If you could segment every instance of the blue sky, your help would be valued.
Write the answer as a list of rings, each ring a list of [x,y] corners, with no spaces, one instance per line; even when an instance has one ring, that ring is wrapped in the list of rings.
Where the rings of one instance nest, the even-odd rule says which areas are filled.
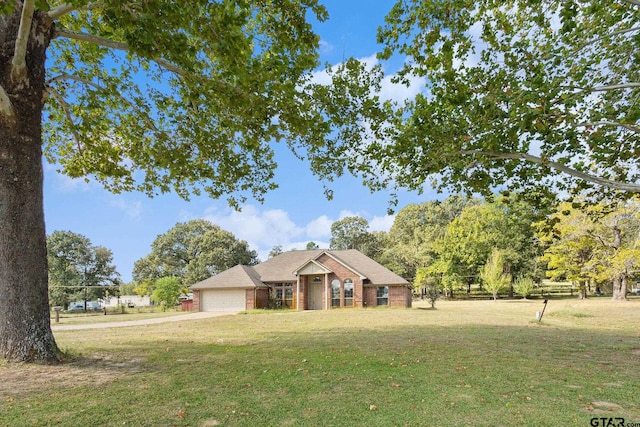
[[[134,262],[148,254],[154,239],[178,223],[194,219],[203,218],[233,233],[236,237],[247,241],[264,261],[273,245],[281,245],[285,249],[303,249],[310,240],[322,247],[328,247],[331,223],[346,216],[359,215],[368,220],[372,230],[388,231],[393,222],[393,216],[387,216],[389,196],[387,192],[371,193],[356,177],[346,176],[330,184],[335,196],[331,201],[326,200],[322,183],[309,172],[308,164],[295,158],[285,146],[278,146],[276,157],[279,165],[275,180],[280,188],[267,194],[263,205],[249,198],[240,213],[230,209],[225,200],[214,200],[207,197],[194,197],[189,203],[170,193],[151,199],[141,193],[111,194],[93,181],[88,183],[81,179],[73,180],[57,173],[55,167],[45,163],[45,178],[44,197],[47,234],[59,230],[67,230],[87,236],[94,245],[104,246],[113,252],[115,264],[125,283],[130,281]],[[316,31],[321,37],[322,61],[335,64],[350,56],[373,62],[375,53],[380,48],[376,44],[376,31],[394,2],[383,0],[323,0],[330,13],[329,21],[317,26]],[[398,210],[408,204],[444,198],[427,189],[422,196],[412,193],[400,193]],[[396,99],[411,95],[412,89],[392,88],[390,84],[383,89],[385,97]]]

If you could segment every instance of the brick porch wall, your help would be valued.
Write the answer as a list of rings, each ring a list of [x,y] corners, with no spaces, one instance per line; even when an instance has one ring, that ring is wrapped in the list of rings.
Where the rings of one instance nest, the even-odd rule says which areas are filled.
[[[310,276],[300,276],[300,290],[299,301],[297,301],[297,309],[302,310],[307,310],[307,283]],[[294,294],[297,290],[297,282],[294,282]]]

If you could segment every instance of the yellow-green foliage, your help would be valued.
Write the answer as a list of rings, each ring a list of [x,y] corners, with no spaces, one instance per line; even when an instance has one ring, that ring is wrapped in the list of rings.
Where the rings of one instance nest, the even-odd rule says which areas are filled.
[[[504,272],[505,263],[503,251],[494,248],[487,262],[481,271],[480,276],[485,283],[485,288],[492,293],[494,300],[497,299],[498,293],[506,287],[511,281],[511,275]]]

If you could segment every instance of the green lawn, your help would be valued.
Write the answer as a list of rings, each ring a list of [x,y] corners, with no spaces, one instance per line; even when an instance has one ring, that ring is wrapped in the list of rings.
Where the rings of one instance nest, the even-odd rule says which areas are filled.
[[[0,365],[0,425],[123,426],[278,426],[282,425],[435,426],[465,425],[476,426],[589,426],[592,417],[623,417],[627,423],[640,422],[640,301],[614,302],[604,299],[583,300],[551,300],[540,324],[534,314],[542,309],[542,301],[489,301],[437,302],[437,309],[349,309],[324,312],[261,312],[139,327],[55,332],[58,343],[71,357],[62,366]]]

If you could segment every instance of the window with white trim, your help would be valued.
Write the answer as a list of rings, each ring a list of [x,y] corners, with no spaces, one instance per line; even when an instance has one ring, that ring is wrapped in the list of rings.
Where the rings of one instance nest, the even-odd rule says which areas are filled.
[[[378,306],[384,306],[388,305],[388,286],[385,286],[381,287],[377,287],[377,302],[376,302]]]
[[[342,304],[346,307],[353,307],[354,288],[354,284],[352,279],[348,278],[344,280],[344,304]]]
[[[332,297],[331,302],[332,300],[331,306],[334,307],[340,307],[340,294],[341,288],[340,290],[341,284],[339,279],[334,279],[331,283],[331,295]]]

